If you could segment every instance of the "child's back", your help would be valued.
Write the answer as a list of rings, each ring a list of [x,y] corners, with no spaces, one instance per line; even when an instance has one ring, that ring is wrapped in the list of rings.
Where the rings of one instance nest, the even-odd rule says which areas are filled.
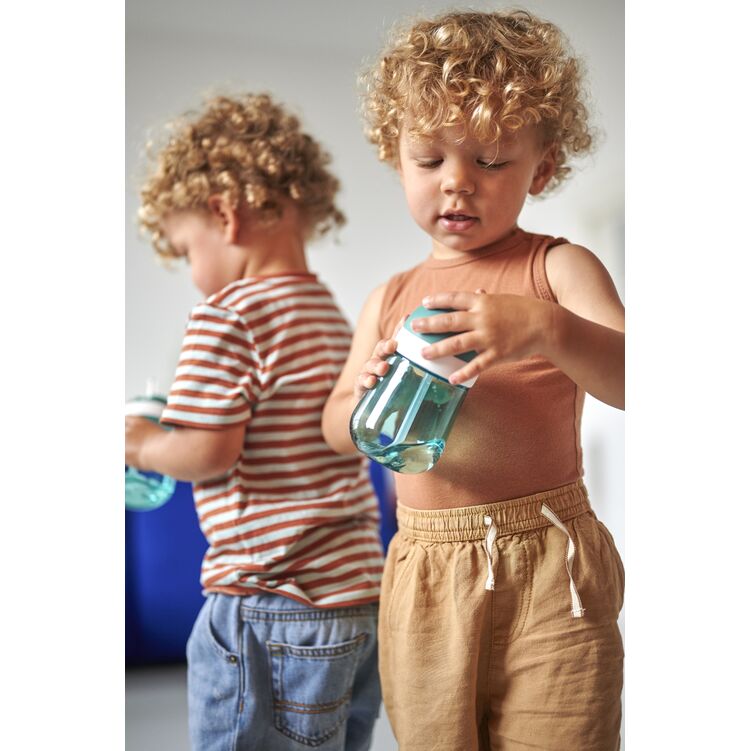
[[[381,561],[378,514],[366,463],[355,457],[339,457],[324,443],[320,426],[322,408],[340,371],[350,345],[350,328],[327,288],[313,274],[299,273],[240,279],[195,308],[190,317],[174,385],[161,421],[168,424],[212,429],[242,422],[247,426],[241,454],[229,473],[193,485],[199,521],[210,546],[204,559],[202,581],[205,591],[239,595],[260,591],[280,594],[321,607],[353,605],[377,600]]]
[[[354,751],[367,747],[380,702],[375,631],[382,560],[377,501],[370,484],[366,459],[338,456],[322,441],[321,411],[349,349],[350,329],[328,289],[307,269],[306,242],[344,220],[333,201],[339,183],[326,169],[329,158],[291,115],[265,95],[210,99],[204,110],[175,129],[142,193],[142,224],[151,231],[159,254],[188,258],[194,283],[207,297],[190,314],[175,378],[162,419],[169,431],[142,419],[126,419],[126,463],[193,481],[197,513],[209,544],[200,575],[206,599],[187,644],[190,735],[195,751],[229,748],[287,749],[307,745]]]

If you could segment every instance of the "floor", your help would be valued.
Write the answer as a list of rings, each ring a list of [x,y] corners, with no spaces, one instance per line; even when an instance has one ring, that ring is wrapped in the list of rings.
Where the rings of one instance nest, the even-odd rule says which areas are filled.
[[[128,669],[125,673],[125,751],[188,751],[185,666],[181,665]],[[375,727],[373,743],[369,751],[399,751],[383,709]],[[622,741],[621,751],[625,751],[625,745]]]
[[[187,728],[185,665],[165,666],[127,669],[125,673],[125,751],[189,751]],[[370,751],[397,751],[397,745],[383,710],[375,726],[374,739]]]

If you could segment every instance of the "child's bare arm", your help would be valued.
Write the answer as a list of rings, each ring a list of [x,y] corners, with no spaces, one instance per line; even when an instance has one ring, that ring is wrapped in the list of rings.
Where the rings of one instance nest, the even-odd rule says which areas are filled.
[[[327,444],[336,452],[342,454],[349,454],[357,452],[349,434],[349,420],[356,405],[364,392],[375,385],[379,376],[384,376],[389,367],[383,360],[395,351],[396,343],[393,339],[379,340],[379,317],[385,289],[385,284],[374,290],[369,296],[364,305],[354,333],[349,355],[337,382],[324,407],[322,419],[322,431]]]
[[[463,332],[425,348],[422,353],[429,358],[475,350],[480,354],[471,363],[452,374],[450,381],[457,383],[476,375],[492,365],[540,355],[550,360],[586,391],[602,401],[618,408],[624,408],[624,309],[610,276],[595,255],[580,246],[567,244],[552,248],[546,256],[546,272],[558,304],[523,296],[460,292],[442,293],[430,296],[424,303],[427,307],[453,308],[457,311],[413,322],[415,330],[430,332]]]
[[[125,424],[125,460],[127,464],[145,471],[154,471],[185,481],[204,481],[223,474],[235,464],[242,450],[246,425],[244,423],[217,430],[178,427],[168,431],[148,419],[137,417],[127,417]]]
[[[573,380],[589,393],[604,402],[620,409],[625,408],[625,311],[614,284],[606,268],[594,254],[582,246],[567,244],[551,248],[546,255],[546,271],[550,285],[559,303],[555,308],[550,359]]]

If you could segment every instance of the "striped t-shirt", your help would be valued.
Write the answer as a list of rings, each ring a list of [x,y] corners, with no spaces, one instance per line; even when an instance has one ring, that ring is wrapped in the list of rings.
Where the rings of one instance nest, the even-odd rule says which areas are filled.
[[[193,485],[199,523],[210,545],[202,563],[201,580],[204,591],[243,595],[261,591],[275,593],[320,607],[338,607],[377,601],[383,562],[378,505],[370,483],[366,457],[336,455],[324,442],[320,426],[322,409],[347,357],[352,331],[326,287],[311,273],[246,278],[233,283],[195,307],[190,315],[174,383],[161,422],[193,428],[214,429],[246,423],[244,446],[237,464],[223,476]]]

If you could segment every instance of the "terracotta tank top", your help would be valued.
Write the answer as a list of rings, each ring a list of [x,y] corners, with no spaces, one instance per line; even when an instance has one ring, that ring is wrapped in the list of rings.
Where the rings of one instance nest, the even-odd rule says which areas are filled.
[[[584,391],[553,364],[540,356],[512,363],[497,365],[482,372],[462,405],[441,459],[431,471],[415,475],[394,474],[399,502],[417,508],[443,508],[475,505],[530,495],[577,481],[583,475],[580,430]],[[517,229],[501,241],[478,252],[450,260],[429,259],[414,268],[390,278],[386,287],[380,322],[381,338],[390,337],[401,318],[420,305],[424,295],[450,291],[472,291],[481,287],[488,293],[514,294],[555,301],[545,273],[546,250],[567,240],[534,234]]]

